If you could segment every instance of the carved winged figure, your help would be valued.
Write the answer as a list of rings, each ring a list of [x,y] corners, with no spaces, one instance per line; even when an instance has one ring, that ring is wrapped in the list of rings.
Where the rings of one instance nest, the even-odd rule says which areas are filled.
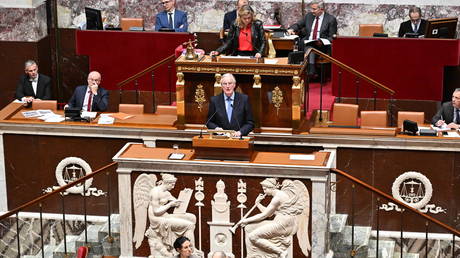
[[[173,197],[169,191],[174,188],[177,178],[170,174],[161,174],[162,179],[158,183],[155,174],[142,174],[136,178],[133,190],[133,196],[135,219],[135,230],[133,240],[136,249],[140,247],[145,235],[147,237],[150,248],[150,258],[167,257],[172,257],[175,251],[173,245],[174,241],[180,236],[185,236],[190,239],[192,244],[194,244],[194,232],[196,221],[195,215],[187,213],[181,214],[172,214],[168,213],[169,209],[180,205],[180,201]],[[146,231],[147,221],[147,217],[150,225]]]
[[[244,219],[240,221],[241,226],[245,226],[246,238],[245,240],[247,253],[247,258],[285,258],[288,254],[288,249],[291,244],[292,236],[296,234],[302,253],[308,258],[311,247],[309,240],[308,227],[310,208],[309,194],[305,185],[300,180],[284,180],[280,188],[276,178],[268,178],[260,183],[265,194],[260,194],[256,199],[255,204],[260,211],[260,213]],[[270,203],[265,207],[260,203],[266,196],[272,196]],[[267,219],[274,216],[272,220]]]

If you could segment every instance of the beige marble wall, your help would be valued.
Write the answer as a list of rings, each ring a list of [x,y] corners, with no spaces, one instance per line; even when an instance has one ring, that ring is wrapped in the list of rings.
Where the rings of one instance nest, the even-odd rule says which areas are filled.
[[[339,35],[357,35],[359,23],[384,23],[385,32],[391,36],[395,36],[401,22],[407,19],[407,11],[410,6],[416,5],[422,8],[424,18],[460,17],[460,0],[367,0],[331,0],[326,2],[326,10],[337,17],[339,25]],[[58,0],[58,22],[60,28],[77,28],[85,22],[84,6],[101,9],[106,23],[113,26],[118,26],[120,17],[144,17],[146,29],[150,29],[154,26],[155,16],[162,8],[159,0],[122,0],[118,1],[108,0],[97,1],[93,0],[74,1],[70,0]],[[34,8],[6,8],[0,7],[0,40],[17,41],[36,41],[46,35],[46,14],[44,4]],[[224,13],[234,8],[234,1],[226,0],[176,0],[177,8],[188,12],[189,31],[218,31],[221,27]],[[281,14],[282,25],[288,26],[301,18],[301,0],[296,0],[252,0],[251,4],[256,10],[258,18],[269,24],[275,24],[273,16],[274,10],[279,9]],[[20,0],[12,2],[29,1],[35,2],[41,0]]]

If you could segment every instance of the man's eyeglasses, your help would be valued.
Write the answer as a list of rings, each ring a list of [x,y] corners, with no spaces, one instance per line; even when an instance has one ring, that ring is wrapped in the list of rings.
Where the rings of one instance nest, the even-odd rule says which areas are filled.
[[[162,1],[161,4],[165,5],[166,4],[170,3],[172,1]]]

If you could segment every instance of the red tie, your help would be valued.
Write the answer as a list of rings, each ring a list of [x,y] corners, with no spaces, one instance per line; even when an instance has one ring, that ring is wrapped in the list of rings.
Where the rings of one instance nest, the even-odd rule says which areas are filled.
[[[312,39],[315,40],[317,39],[318,25],[319,21],[319,17],[316,17],[315,25],[314,27]]]
[[[87,107],[87,111],[91,111],[92,99],[93,95],[92,91],[89,91],[89,94]]]

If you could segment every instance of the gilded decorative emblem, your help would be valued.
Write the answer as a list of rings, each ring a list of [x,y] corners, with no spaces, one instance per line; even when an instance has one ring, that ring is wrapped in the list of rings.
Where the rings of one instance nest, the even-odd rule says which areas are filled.
[[[280,107],[283,102],[283,93],[277,85],[274,90],[272,92],[272,102],[275,107],[277,112],[277,117],[279,112]]]
[[[204,88],[203,90],[203,85],[199,84],[196,89],[195,92],[195,101],[198,105],[198,108],[201,113],[203,105],[206,101],[205,94]]]

